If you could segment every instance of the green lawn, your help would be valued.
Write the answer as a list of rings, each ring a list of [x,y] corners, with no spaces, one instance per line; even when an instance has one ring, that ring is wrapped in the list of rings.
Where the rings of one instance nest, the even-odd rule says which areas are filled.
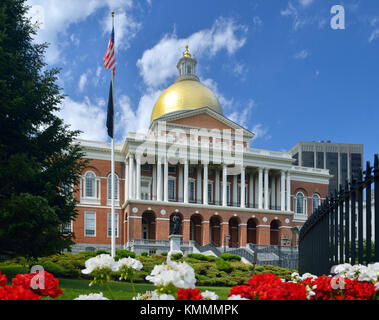
[[[110,298],[109,294],[105,287],[103,287],[96,285],[89,287],[90,280],[63,279],[61,277],[59,280],[59,287],[63,290],[64,294],[53,300],[72,300],[76,298],[80,295],[92,293],[98,293],[103,292],[104,296]],[[114,296],[118,300],[131,300],[133,295],[132,294],[132,288],[129,282],[117,282],[113,281],[109,283],[109,284]],[[198,287],[202,292],[206,290],[212,291],[216,293],[221,300],[226,300],[230,290],[230,288],[224,287]],[[151,291],[155,289],[155,286],[151,284],[139,283],[135,284],[137,293],[143,293],[147,291]]]

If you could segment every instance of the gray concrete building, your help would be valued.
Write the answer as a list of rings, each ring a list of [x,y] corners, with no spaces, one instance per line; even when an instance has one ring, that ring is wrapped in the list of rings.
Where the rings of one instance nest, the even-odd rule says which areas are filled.
[[[293,165],[298,166],[322,169],[329,169],[330,174],[333,176],[330,180],[329,187],[329,192],[333,192],[341,183],[343,186],[346,180],[350,181],[354,178],[357,178],[363,169],[363,144],[355,144],[333,143],[329,140],[328,141],[314,142],[300,142],[293,147],[290,152],[295,160]]]

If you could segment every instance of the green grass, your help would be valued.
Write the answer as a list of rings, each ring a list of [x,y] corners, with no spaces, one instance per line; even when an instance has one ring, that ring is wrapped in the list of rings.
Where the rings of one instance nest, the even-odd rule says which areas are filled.
[[[90,280],[63,279],[59,279],[59,288],[61,288],[64,294],[53,300],[72,300],[76,298],[80,295],[86,295],[92,293],[98,293],[102,292],[105,297],[110,298],[110,296],[106,288],[98,285],[89,286]],[[119,282],[111,281],[109,285],[116,300],[131,300],[133,296],[131,284],[128,282]],[[224,287],[198,287],[202,293],[206,290],[213,291],[218,295],[220,300],[226,300],[228,295],[230,291],[230,288]],[[147,291],[151,291],[155,290],[155,286],[151,284],[139,283],[135,284],[136,292],[142,294]]]

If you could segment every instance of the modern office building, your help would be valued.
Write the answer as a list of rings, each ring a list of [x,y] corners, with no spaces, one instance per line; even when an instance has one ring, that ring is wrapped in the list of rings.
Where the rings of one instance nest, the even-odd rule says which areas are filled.
[[[350,182],[358,177],[363,169],[363,144],[353,144],[333,143],[329,141],[313,142],[300,142],[290,150],[290,152],[295,160],[294,165],[296,166],[323,169],[328,169],[332,177],[329,184],[329,192],[333,192],[340,184],[344,185],[346,180]]]

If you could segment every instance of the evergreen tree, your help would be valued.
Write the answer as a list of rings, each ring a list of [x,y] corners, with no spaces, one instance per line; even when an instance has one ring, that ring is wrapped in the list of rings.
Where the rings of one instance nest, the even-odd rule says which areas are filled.
[[[64,96],[56,83],[59,69],[47,69],[44,56],[48,44],[37,44],[33,42],[38,26],[32,24],[26,15],[28,10],[24,0],[2,0],[0,4],[0,253],[15,256],[21,255],[29,257],[35,257],[58,252],[72,245],[72,234],[64,235],[60,226],[70,223],[77,215],[76,204],[73,194],[73,188],[78,185],[80,175],[86,163],[83,159],[83,152],[75,140],[79,132],[70,130],[57,115]]]

